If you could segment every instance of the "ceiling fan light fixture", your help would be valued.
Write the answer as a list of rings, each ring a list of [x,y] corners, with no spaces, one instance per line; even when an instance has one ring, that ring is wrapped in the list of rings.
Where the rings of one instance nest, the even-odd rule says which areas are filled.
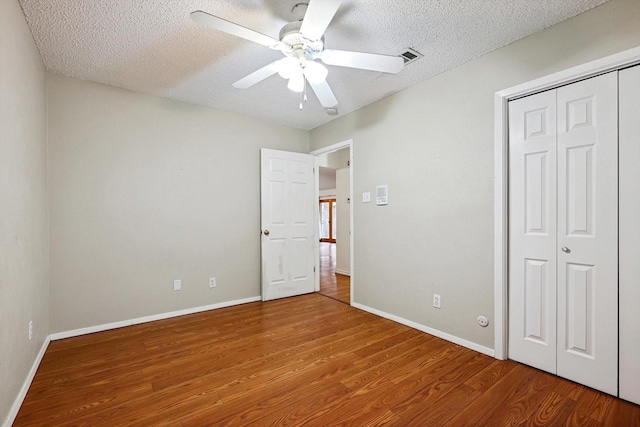
[[[326,78],[328,74],[328,69],[319,63],[314,61],[308,61],[304,69],[304,74],[309,81],[311,83],[315,84],[323,82]]]
[[[286,57],[276,62],[277,66],[277,71],[280,76],[285,79],[289,79],[298,71],[299,67],[299,62],[296,58],[290,57]]]
[[[302,92],[304,89],[304,77],[302,73],[302,72],[301,68],[298,72],[294,72],[289,79],[289,81],[287,87],[291,90],[295,92]]]

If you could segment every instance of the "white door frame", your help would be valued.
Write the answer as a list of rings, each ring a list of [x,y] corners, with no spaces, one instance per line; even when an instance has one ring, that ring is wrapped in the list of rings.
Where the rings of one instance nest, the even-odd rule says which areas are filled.
[[[640,63],[640,46],[625,51],[509,88],[495,93],[495,104],[494,116],[495,136],[494,155],[495,165],[494,188],[494,307],[495,329],[495,358],[504,360],[508,358],[507,350],[508,324],[508,170],[508,101],[539,92],[555,88],[604,73],[617,70]]]
[[[350,279],[350,304],[353,305],[354,297],[354,232],[354,219],[353,180],[353,159],[354,155],[353,144],[353,139],[349,139],[310,152],[310,154],[316,156],[316,161],[315,166],[318,170],[318,156],[331,153],[346,148],[350,149],[349,165],[350,199],[350,232],[350,266],[351,270]],[[315,187],[317,192],[315,198],[317,201],[319,198],[319,170],[315,173],[316,179]],[[319,282],[320,280],[320,273],[316,274],[316,293],[320,288]],[[319,223],[319,213],[316,207],[316,223]],[[319,256],[319,246],[316,246],[316,260]]]

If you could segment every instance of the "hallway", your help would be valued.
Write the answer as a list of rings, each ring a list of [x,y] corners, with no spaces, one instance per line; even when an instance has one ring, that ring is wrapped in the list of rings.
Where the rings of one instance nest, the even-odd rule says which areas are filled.
[[[323,295],[345,303],[350,305],[350,277],[345,275],[335,273],[336,259],[336,243],[319,242],[320,262],[320,289],[319,293]]]

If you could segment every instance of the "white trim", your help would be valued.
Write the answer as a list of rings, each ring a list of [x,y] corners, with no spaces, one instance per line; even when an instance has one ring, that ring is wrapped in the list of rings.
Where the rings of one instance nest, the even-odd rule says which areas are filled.
[[[508,234],[508,202],[507,198],[508,192],[508,161],[507,152],[508,140],[507,121],[508,101],[496,93],[495,100],[495,121],[494,119],[496,145],[494,154],[495,158],[494,195],[494,311],[494,346],[496,358],[504,360],[507,356],[506,348],[507,308],[508,303],[507,284],[508,279],[507,270],[508,260],[507,256]],[[504,141],[499,145],[497,141]]]
[[[319,191],[320,195],[319,194],[318,200],[323,201],[321,200],[336,199],[337,195],[336,193],[336,189],[327,189],[329,190],[325,190]]]
[[[640,47],[636,47],[631,49],[599,59],[577,66],[528,82],[497,92],[496,95],[510,100],[572,83],[577,81],[586,79],[604,73],[617,70],[640,63]]]
[[[314,245],[314,286],[315,292],[319,292],[320,288],[320,265],[319,244]],[[318,156],[314,156],[313,160],[314,164],[314,199],[316,202],[320,199],[319,180],[319,160]],[[315,213],[314,218],[315,223],[313,240],[317,243],[320,239],[319,232],[319,210],[317,204],[314,208]]]
[[[353,139],[349,139],[348,142],[350,149],[350,200],[350,265],[349,263],[350,271],[350,305],[354,304],[355,289],[354,285],[355,281],[354,276],[354,239],[355,233],[354,208],[355,204],[354,191],[354,148]]]
[[[484,354],[495,358],[495,354],[494,350],[464,339],[426,326],[376,309],[357,303],[352,303],[352,306],[359,309],[413,328],[453,343]]]
[[[10,427],[14,422],[28,391],[50,342],[50,337],[47,335],[35,360],[28,374],[18,395],[14,401],[4,422],[2,427]]]
[[[348,271],[339,269],[335,269],[335,273],[347,276],[351,276],[351,273]]]
[[[351,147],[353,140],[349,139],[344,141],[343,141],[324,147],[314,150],[309,153],[312,155],[317,156],[334,152],[344,148],[348,148]]]
[[[261,301],[261,296],[255,296],[249,298],[218,303],[205,306],[196,307],[159,314],[99,325],[51,334],[50,337],[52,341],[72,337],[124,327],[139,324],[176,317],[222,308],[244,304],[252,302]]]
[[[507,359],[507,334],[508,320],[507,305],[508,277],[507,273],[508,257],[508,218],[507,214],[508,202],[508,133],[507,129],[508,117],[508,101],[542,91],[551,89],[608,72],[617,70],[640,63],[640,46],[612,55],[497,92],[495,96],[495,109],[494,113],[495,135],[494,230],[494,279],[495,357],[499,359]]]
[[[354,226],[354,196],[353,178],[354,174],[353,170],[354,160],[354,149],[353,138],[311,151],[310,154],[317,156],[334,152],[346,148],[350,148],[350,158],[349,162],[350,168],[350,178],[350,228],[351,232],[350,237],[350,265],[351,271],[350,278],[350,304],[354,306],[354,283],[355,283],[353,271],[354,271],[354,237],[355,233]],[[316,223],[319,223],[319,213],[316,213]],[[319,289],[319,273],[317,279],[317,292]],[[317,159],[316,161],[316,167],[318,164]],[[315,187],[319,187],[318,183]],[[339,273],[343,275],[347,273]]]

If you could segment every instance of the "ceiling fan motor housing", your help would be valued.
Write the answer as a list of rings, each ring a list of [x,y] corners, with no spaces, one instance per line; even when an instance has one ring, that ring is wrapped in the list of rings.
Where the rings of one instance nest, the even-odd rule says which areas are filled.
[[[299,57],[304,57],[305,59],[312,60],[319,57],[324,48],[324,37],[315,41],[306,38],[299,32],[303,21],[295,21],[284,25],[281,29],[279,35],[279,39],[281,43],[281,51],[287,56]]]

